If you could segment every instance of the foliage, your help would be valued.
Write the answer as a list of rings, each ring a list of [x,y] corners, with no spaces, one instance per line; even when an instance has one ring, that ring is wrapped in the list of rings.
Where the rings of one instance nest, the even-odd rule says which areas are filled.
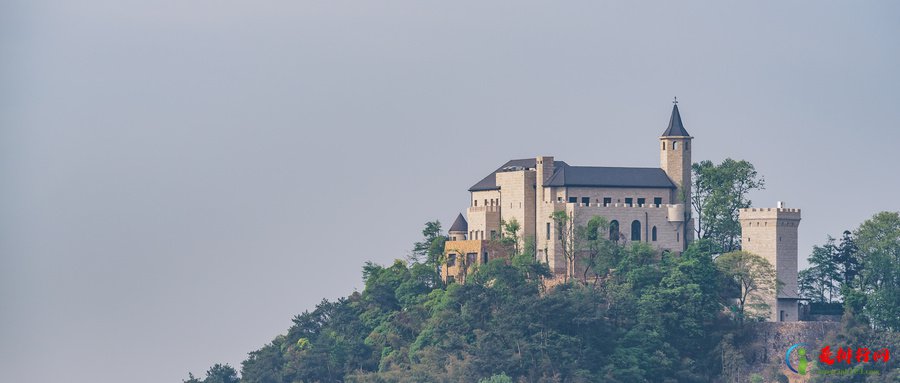
[[[840,243],[836,243],[834,238],[829,236],[825,244],[821,246],[814,246],[813,251],[809,258],[810,268],[800,271],[799,278],[800,295],[804,298],[808,299],[813,303],[828,303],[843,301],[841,291],[851,288],[851,284],[860,270],[860,263],[857,246],[853,234],[849,231],[844,231]]]
[[[858,259],[860,266],[858,275],[845,291],[847,305],[860,314],[875,328],[886,329],[900,331],[900,212],[881,212],[864,222],[854,231],[855,243],[858,248]]]
[[[773,293],[778,284],[770,264],[760,257],[739,251],[721,254],[720,242],[712,238],[695,241],[682,254],[661,253],[643,242],[622,244],[606,239],[606,222],[598,218],[570,232],[579,239],[578,250],[594,276],[546,288],[542,280],[552,274],[545,263],[534,258],[534,238],[520,238],[514,224],[505,223],[501,239],[513,250],[508,258],[496,258],[472,271],[465,283],[443,284],[430,261],[397,261],[388,266],[366,263],[362,271],[365,289],[335,301],[324,300],[313,309],[296,316],[287,332],[255,351],[241,365],[241,381],[251,383],[323,382],[529,382],[680,382],[745,381],[750,375],[748,362],[753,356],[744,357],[741,328],[721,313],[730,297],[721,293],[736,285],[742,288],[734,313],[739,322],[767,316],[761,296]],[[894,213],[882,213],[867,221],[851,236],[859,256],[847,263],[836,255],[838,274],[851,307],[834,344],[867,344],[894,348],[900,339],[894,329],[898,305],[887,304],[896,290],[897,263],[900,246],[900,218]],[[202,381],[189,374],[189,383],[236,382],[232,368],[216,364]],[[894,358],[879,377],[862,377],[872,383],[898,378]],[[840,254],[843,240],[831,254]]]
[[[234,368],[227,364],[214,364],[206,373],[206,377],[202,380],[198,379],[191,374],[189,374],[189,379],[182,382],[186,383],[236,383],[240,382],[237,372]]]
[[[770,316],[770,307],[765,298],[774,295],[778,288],[775,269],[769,262],[760,256],[743,251],[734,251],[729,253],[723,254],[716,259],[716,264],[724,279],[724,283],[736,283],[740,288],[737,305],[733,307],[733,311],[739,323],[743,323],[746,320],[762,320]]]
[[[711,381],[720,370],[721,356],[715,350],[729,322],[718,314],[723,306],[718,293],[720,276],[706,242],[697,242],[679,256],[659,252],[642,242],[621,246],[605,238],[605,220],[589,222],[579,235],[595,252],[593,272],[604,277],[603,283],[572,281],[547,289],[542,280],[551,274],[545,263],[535,260],[532,241],[524,239],[518,253],[506,258],[496,258],[474,270],[465,283],[435,284],[435,270],[425,263],[398,261],[388,266],[367,263],[363,268],[364,290],[336,301],[323,300],[315,309],[296,316],[288,332],[250,354],[242,364],[242,381],[257,383],[306,382],[600,382]],[[508,230],[503,237],[512,237],[518,230]]]
[[[412,252],[409,258],[411,262],[420,262],[438,268],[443,260],[444,243],[448,240],[448,237],[442,234],[442,226],[438,220],[427,222],[422,232],[423,236],[423,240],[414,244]]]
[[[576,226],[573,216],[565,211],[554,211],[550,216],[554,223],[559,240],[561,244],[560,248],[566,261],[566,269],[564,277],[566,281],[570,278],[575,276],[575,265],[580,244],[580,239],[576,234]]]
[[[739,249],[741,231],[738,213],[738,209],[750,207],[751,201],[748,196],[749,191],[763,189],[765,182],[763,177],[759,175],[752,164],[743,160],[738,161],[729,158],[717,165],[707,160],[692,165],[692,193],[690,202],[697,214],[697,237],[713,240],[725,252]]]

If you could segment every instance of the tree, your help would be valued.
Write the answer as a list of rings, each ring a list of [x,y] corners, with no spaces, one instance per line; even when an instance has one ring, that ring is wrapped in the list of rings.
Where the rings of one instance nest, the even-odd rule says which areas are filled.
[[[441,223],[436,220],[427,222],[422,232],[423,236],[423,240],[415,243],[410,257],[410,261],[415,262],[421,262],[433,266],[439,271],[443,257],[444,244],[449,238],[443,234]]]
[[[520,247],[520,240],[518,232],[521,228],[521,226],[515,218],[512,218],[508,221],[500,220],[501,236],[498,240],[506,249],[508,254],[514,256],[519,254],[521,250]]]
[[[554,211],[549,217],[554,221],[563,254],[566,261],[566,271],[563,280],[567,282],[570,277],[574,277],[575,269],[575,263],[577,252],[579,248],[579,239],[576,234],[576,226],[574,220],[574,216],[562,210],[560,211]]]
[[[725,252],[739,249],[741,229],[739,221],[738,209],[751,207],[751,201],[748,197],[749,191],[764,189],[764,178],[759,175],[752,164],[743,160],[738,161],[728,158],[717,166],[708,160],[693,164],[692,168],[693,176],[692,194],[690,203],[697,213],[697,225],[696,230],[698,238],[705,238],[714,240]]]
[[[860,263],[857,253],[859,249],[855,242],[853,235],[849,230],[844,230],[840,243],[835,249],[834,259],[840,274],[840,282],[844,285],[850,285],[858,274],[860,270]]]
[[[900,212],[881,212],[866,221],[853,233],[856,239],[855,244],[858,248],[859,259],[861,267],[847,299],[853,309],[860,310],[874,328],[900,330]]]
[[[595,283],[609,271],[618,261],[618,256],[620,248],[617,243],[608,239],[607,235],[609,228],[609,222],[604,217],[596,216],[590,219],[585,226],[580,226],[576,227],[576,234],[582,247],[580,252],[584,254],[582,258],[584,262],[583,280],[587,281],[588,273],[593,271],[595,279]]]
[[[778,288],[778,283],[774,267],[766,260],[760,256],[743,251],[735,251],[718,256],[715,260],[716,265],[723,277],[725,283],[733,283],[740,286],[737,305],[733,310],[739,323],[743,324],[746,319],[758,320],[769,317],[770,309],[769,303],[770,297],[774,297]]]
[[[216,364],[207,371],[205,380],[202,383],[238,383],[240,380],[237,375],[237,371],[229,365]]]

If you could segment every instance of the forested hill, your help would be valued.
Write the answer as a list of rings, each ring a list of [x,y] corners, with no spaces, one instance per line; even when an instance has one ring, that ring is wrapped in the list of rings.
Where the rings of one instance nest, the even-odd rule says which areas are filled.
[[[697,240],[682,254],[659,253],[643,243],[606,244],[589,278],[575,278],[549,289],[541,281],[550,274],[544,263],[534,262],[533,250],[526,246],[509,259],[496,259],[485,265],[471,268],[464,283],[443,284],[435,270],[441,259],[442,240],[439,223],[428,224],[423,242],[416,244],[416,258],[384,266],[368,263],[363,268],[364,290],[333,302],[324,300],[313,310],[297,315],[288,331],[254,352],[241,364],[240,375],[229,365],[212,366],[203,380],[190,375],[185,383],[242,382],[252,383],[331,382],[700,382],[788,381],[777,369],[750,375],[741,345],[748,323],[765,315],[751,298],[736,304],[733,286],[754,277],[763,286],[766,273],[753,269],[753,255],[738,251],[720,255],[712,241]],[[895,213],[879,213],[856,230],[859,281],[843,286],[850,310],[841,333],[834,334],[834,341],[881,347],[897,345],[900,302],[889,302],[900,296],[900,217]],[[881,368],[881,374],[851,377],[858,381],[883,382],[898,380],[897,358],[870,368]],[[841,378],[823,376],[819,381],[848,381]],[[866,284],[879,277],[878,288]]]

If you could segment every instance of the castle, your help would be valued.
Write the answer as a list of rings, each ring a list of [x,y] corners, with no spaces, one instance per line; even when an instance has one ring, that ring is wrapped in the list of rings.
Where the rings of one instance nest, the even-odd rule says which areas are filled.
[[[546,263],[555,276],[576,275],[580,264],[567,262],[563,245],[565,228],[554,223],[551,214],[561,211],[578,227],[597,215],[609,220],[609,239],[621,242],[644,242],[657,249],[681,253],[693,239],[694,223],[691,214],[691,164],[692,137],[685,128],[676,101],[667,127],[659,138],[660,168],[572,166],[551,156],[510,160],[470,187],[471,200],[465,218],[460,214],[449,229],[449,239],[445,245],[446,262],[442,270],[442,278],[449,283],[465,275],[465,269],[472,265],[487,263],[490,259],[506,256],[504,249],[492,241],[502,235],[501,221],[508,222],[515,220],[520,225],[519,238],[534,238],[537,259]],[[785,284],[777,297],[772,297],[770,306],[777,309],[771,320],[794,321],[798,318],[797,298],[797,227],[800,217],[799,209],[784,209],[780,207],[773,209],[744,209],[740,211],[744,249],[764,257],[777,268],[778,278]]]

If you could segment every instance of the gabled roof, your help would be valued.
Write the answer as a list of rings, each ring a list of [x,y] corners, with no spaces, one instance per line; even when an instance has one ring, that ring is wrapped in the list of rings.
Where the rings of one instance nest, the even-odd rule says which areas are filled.
[[[676,186],[662,169],[658,168],[601,167],[585,166],[570,166],[562,161],[555,161],[553,173],[545,186],[620,187],[651,188],[676,188]],[[496,181],[496,173],[510,167],[532,168],[536,167],[536,158],[511,160],[471,187],[469,191],[499,190]]]
[[[474,185],[469,188],[469,191],[499,190],[499,188],[496,184],[496,173],[497,173],[506,168],[512,167],[531,168],[536,168],[536,160],[534,157],[529,159],[515,159],[507,162],[496,170],[485,177]],[[557,161],[554,164],[555,170],[562,166],[567,166],[565,162]]]
[[[647,188],[676,188],[676,186],[662,169],[658,168],[601,167],[585,166],[566,166],[557,170],[545,185],[554,187],[567,186],[598,187],[624,187]]]
[[[690,135],[684,127],[677,104],[675,104],[672,113],[669,124],[667,128],[662,135],[663,137],[668,136],[684,136],[689,137]]]
[[[461,213],[458,216],[447,232],[468,232],[468,227],[467,222]]]

